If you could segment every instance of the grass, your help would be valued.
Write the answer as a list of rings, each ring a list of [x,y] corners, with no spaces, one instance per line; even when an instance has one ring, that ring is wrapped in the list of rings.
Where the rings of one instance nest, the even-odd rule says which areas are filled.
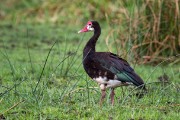
[[[144,65],[133,65],[136,71],[144,80],[147,84],[148,92],[144,97],[140,98],[136,95],[137,91],[132,87],[116,88],[116,98],[115,106],[111,106],[109,103],[109,94],[101,108],[99,105],[100,91],[96,83],[89,78],[83,70],[82,61],[82,51],[85,44],[91,35],[91,33],[78,35],[77,32],[82,26],[63,25],[39,24],[22,24],[16,25],[8,23],[0,24],[1,31],[0,32],[1,37],[0,40],[0,69],[1,67],[0,76],[0,119],[79,119],[107,119],[111,120],[126,119],[134,120],[165,119],[175,119],[179,118],[180,109],[179,108],[180,104],[179,91],[180,87],[179,80],[180,76],[179,71],[179,64],[174,65],[170,65],[168,60],[164,62],[169,65],[164,66],[160,65],[156,66]],[[104,26],[103,33],[97,44],[97,51],[108,51],[108,47],[101,47],[106,45],[103,39],[107,38],[105,34],[108,30],[108,26]],[[168,83],[160,82],[157,77],[164,75],[162,74],[167,74],[169,78]]]

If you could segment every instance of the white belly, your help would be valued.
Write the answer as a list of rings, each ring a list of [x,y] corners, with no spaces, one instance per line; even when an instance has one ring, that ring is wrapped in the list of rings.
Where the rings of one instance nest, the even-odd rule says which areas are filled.
[[[102,89],[109,88],[115,88],[121,86],[132,84],[133,83],[124,83],[123,81],[123,83],[120,81],[115,79],[113,80],[110,79],[109,81],[106,77],[97,77],[99,78],[94,78],[95,81],[100,84],[100,88]]]
[[[107,82],[107,77],[100,77],[96,78],[93,78],[93,81],[94,79],[97,83],[102,84],[107,84],[108,80]]]
[[[115,88],[123,85],[121,81],[117,80],[109,80],[107,83],[106,89],[107,88]]]

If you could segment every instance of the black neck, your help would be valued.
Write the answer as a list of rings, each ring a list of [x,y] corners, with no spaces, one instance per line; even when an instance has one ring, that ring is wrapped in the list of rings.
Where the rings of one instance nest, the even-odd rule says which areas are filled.
[[[101,33],[101,29],[99,25],[94,28],[95,30],[94,29],[94,34],[87,43],[84,49],[83,53],[83,57],[86,57],[87,55],[96,51],[95,48],[96,43]]]

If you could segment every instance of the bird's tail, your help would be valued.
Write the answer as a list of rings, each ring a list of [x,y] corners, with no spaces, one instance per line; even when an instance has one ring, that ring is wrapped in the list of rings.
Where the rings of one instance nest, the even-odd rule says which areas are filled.
[[[144,82],[135,72],[131,72],[133,73],[127,73],[127,75],[131,78],[131,82],[140,89],[145,90],[147,90]]]

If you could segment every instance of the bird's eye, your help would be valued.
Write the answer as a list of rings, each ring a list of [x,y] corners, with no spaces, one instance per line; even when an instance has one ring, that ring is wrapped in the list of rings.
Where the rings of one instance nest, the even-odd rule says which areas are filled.
[[[92,24],[89,24],[90,27]]]

